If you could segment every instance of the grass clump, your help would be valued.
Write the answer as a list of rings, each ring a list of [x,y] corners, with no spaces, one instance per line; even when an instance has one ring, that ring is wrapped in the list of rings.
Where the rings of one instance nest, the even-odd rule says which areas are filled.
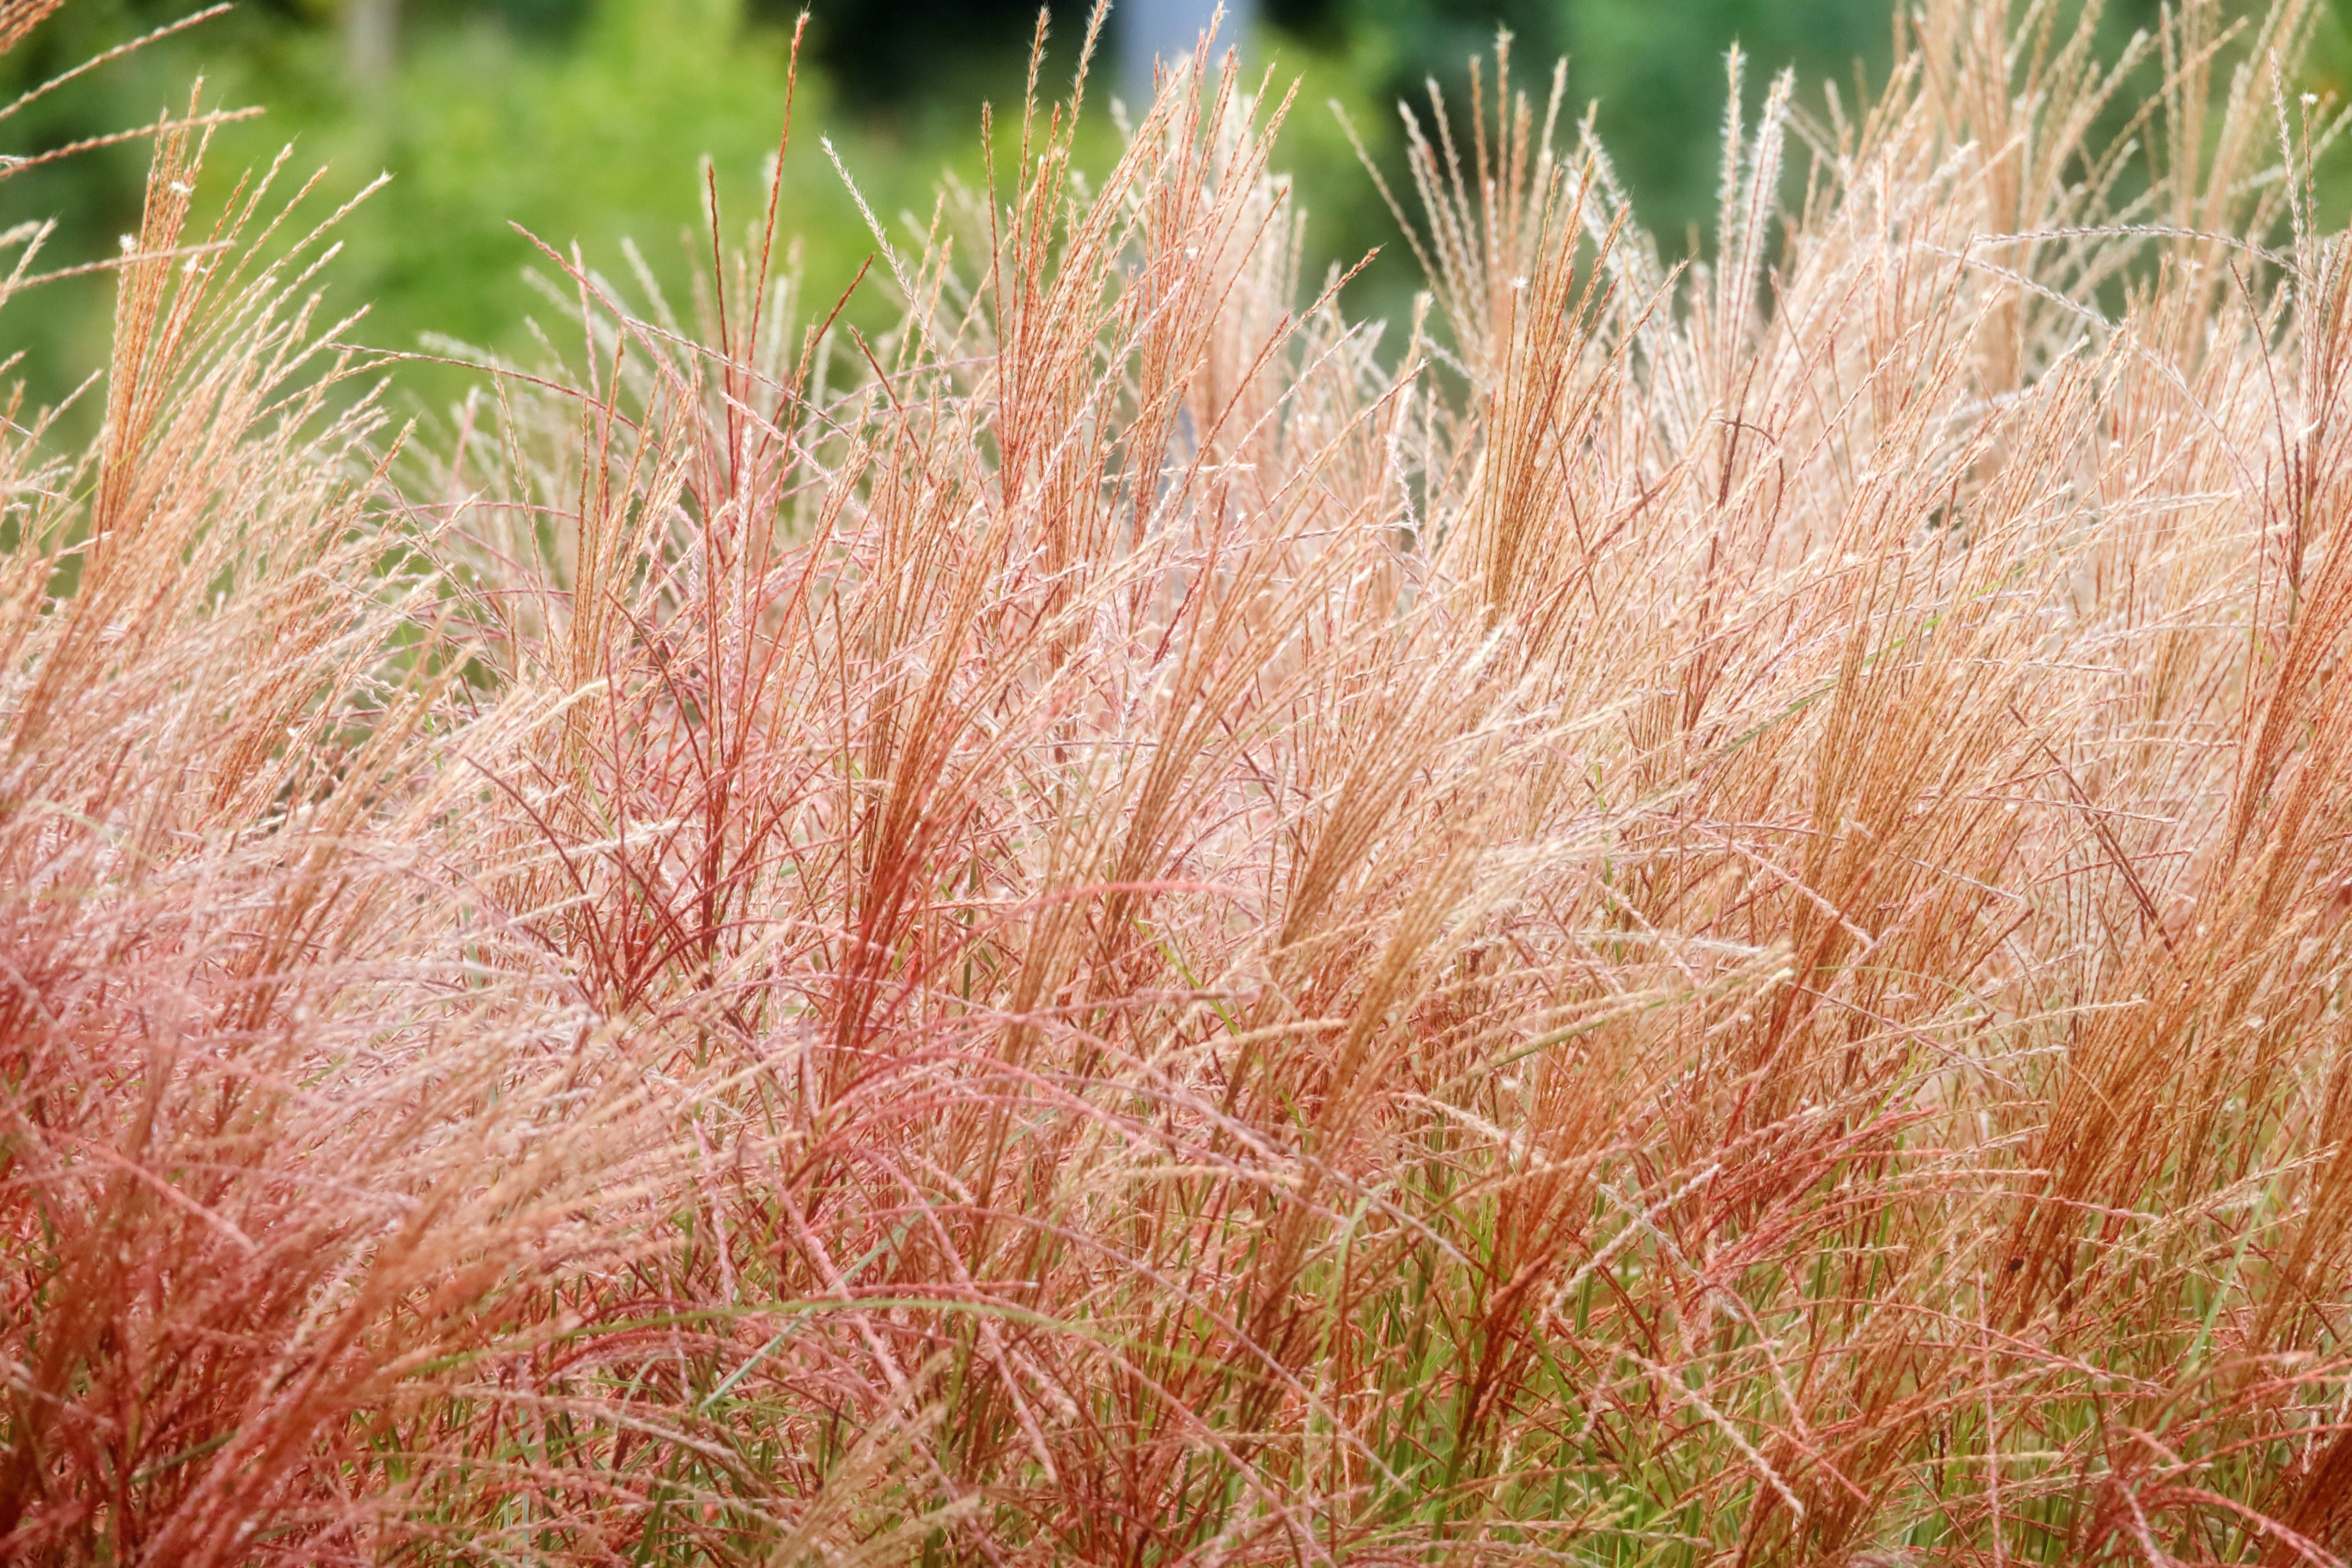
[[[773,213],[679,306],[558,258],[571,347],[494,374],[445,439],[392,442],[256,193],[201,237],[189,225],[203,127],[167,126],[121,289],[104,435],[65,460],[13,424],[0,450],[13,546],[0,561],[1,1542],[18,1562],[2338,1563],[2352,1547],[2352,1068],[2343,990],[2352,972],[2352,262],[2310,219],[2309,162],[2334,123],[2283,92],[2309,5],[2235,24],[2198,0],[2139,47],[2166,80],[2120,145],[2084,143],[2123,70],[2051,14],[1928,0],[1876,102],[1729,118],[1712,258],[1664,268],[1591,141],[1496,76],[1415,165],[1431,307],[1384,338],[1299,288],[1297,214],[1268,153],[1288,103],[1200,58],[1171,78],[1100,179],[1072,166],[1084,89],[987,133],[1020,149],[1015,180],[948,194],[919,236],[875,241],[898,326],[869,339],[776,277]]]

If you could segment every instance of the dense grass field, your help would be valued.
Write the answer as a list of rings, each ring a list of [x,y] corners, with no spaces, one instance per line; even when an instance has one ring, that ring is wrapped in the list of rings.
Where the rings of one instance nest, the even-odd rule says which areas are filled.
[[[878,337],[796,288],[774,213],[723,212],[692,298],[664,299],[629,258],[549,253],[543,357],[496,369],[445,425],[397,431],[317,287],[332,233],[285,179],[208,168],[204,124],[161,125],[142,229],[125,242],[100,439],[65,455],[21,402],[0,439],[0,1553],[29,1563],[1613,1564],[2343,1563],[2352,1531],[2352,253],[2314,220],[2309,168],[2337,121],[2284,87],[2310,0],[2242,17],[2193,0],[2137,47],[2164,89],[2105,141],[2121,68],[2070,12],[1924,0],[1875,102],[1774,84],[1750,123],[1735,77],[1708,258],[1666,267],[1549,72],[1496,53],[1396,202],[1432,290],[1412,320],[1352,322],[1297,265],[1298,195],[1276,173],[1288,96],[1202,53],[1090,179],[1072,162],[1085,80],[982,128],[1019,175],[877,232],[866,289],[901,307]]]

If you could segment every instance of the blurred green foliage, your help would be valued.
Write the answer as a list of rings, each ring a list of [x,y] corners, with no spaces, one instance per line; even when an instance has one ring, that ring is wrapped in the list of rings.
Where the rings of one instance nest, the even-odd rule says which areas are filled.
[[[0,148],[22,153],[146,121],[185,102],[198,74],[207,106],[263,105],[268,112],[222,130],[212,163],[216,178],[294,145],[289,174],[327,165],[320,197],[345,198],[382,169],[395,177],[346,224],[335,299],[373,307],[361,340],[411,350],[433,333],[508,353],[528,348],[528,318],[548,312],[522,279],[538,258],[514,225],[618,274],[623,237],[635,237],[669,289],[709,264],[701,158],[708,155],[729,237],[755,218],[783,113],[794,5],[784,0],[245,0],[236,9],[107,68],[0,127]],[[1305,77],[1281,155],[1309,213],[1309,279],[1378,246],[1387,253],[1350,290],[1358,313],[1398,311],[1415,283],[1388,216],[1326,102],[1337,101],[1395,175],[1403,139],[1394,106],[1436,79],[1457,116],[1466,111],[1466,60],[1509,27],[1522,84],[1540,91],[1554,57],[1570,57],[1571,114],[1597,99],[1596,122],[1644,218],[1674,254],[1703,231],[1712,201],[1727,47],[1745,48],[1751,108],[1779,68],[1794,66],[1816,106],[1822,80],[1841,82],[1848,104],[1885,78],[1892,40],[1889,0],[1261,0],[1244,49],[1282,81]],[[799,237],[810,292],[831,300],[873,247],[819,141],[829,134],[877,214],[926,213],[943,168],[979,178],[978,107],[1017,105],[1035,13],[1029,0],[814,0],[784,182],[782,228]],[[39,216],[60,219],[44,266],[102,256],[136,223],[145,148],[131,142],[0,184],[0,227]],[[37,398],[49,398],[101,361],[110,287],[102,277],[49,288],[0,320],[0,352],[24,348]],[[70,0],[0,68],[14,90],[197,7],[191,0]],[[1085,21],[1081,6],[1055,5],[1046,90],[1064,91]],[[2157,0],[2110,0],[2108,25],[2117,42],[2154,20]],[[2352,58],[2341,25],[2328,26],[2315,68],[2331,84]],[[455,378],[422,368],[406,374],[411,394],[436,402]]]
[[[731,0],[610,0],[588,5],[515,3],[404,16],[395,68],[378,80],[357,80],[339,19],[304,7],[247,8],[142,52],[37,106],[40,121],[16,130],[20,142],[47,146],[186,106],[189,79],[201,73],[207,106],[266,105],[267,113],[220,131],[211,161],[215,186],[293,142],[288,174],[305,178],[322,163],[321,201],[345,200],[382,169],[394,178],[344,223],[335,299],[372,303],[371,320],[354,335],[378,345],[412,350],[427,332],[506,351],[528,345],[526,317],[549,313],[522,280],[528,265],[552,272],[515,225],[562,251],[576,243],[596,267],[621,272],[620,239],[634,236],[670,288],[685,284],[693,262],[677,241],[706,221],[701,158],[709,156],[730,239],[758,215],[786,102],[788,32],[744,15]],[[8,183],[1,223],[56,214],[62,226],[50,249],[62,259],[105,254],[137,221],[145,149],[133,143]],[[861,221],[813,133],[833,119],[822,74],[803,73],[781,226],[803,238],[812,279],[845,281],[871,247]],[[96,279],[43,292],[37,309],[0,319],[0,342],[27,348],[36,377],[47,363],[98,364],[110,285]],[[115,0],[69,4],[10,66],[20,85],[186,8]],[[880,212],[925,199],[933,174],[893,148],[870,157],[854,123],[837,139]]]

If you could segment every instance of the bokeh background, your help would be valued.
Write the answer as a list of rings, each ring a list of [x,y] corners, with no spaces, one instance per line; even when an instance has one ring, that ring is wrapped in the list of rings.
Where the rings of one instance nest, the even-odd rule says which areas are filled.
[[[501,353],[527,353],[539,300],[524,279],[535,255],[513,224],[618,271],[624,236],[673,284],[686,275],[704,208],[699,160],[709,157],[730,229],[755,211],[783,109],[795,0],[241,0],[232,11],[119,62],[0,124],[0,152],[24,154],[146,121],[185,102],[196,77],[207,107],[262,106],[267,112],[220,132],[215,178],[293,145],[292,174],[325,166],[321,198],[345,197],[382,170],[394,178],[348,222],[334,299],[372,307],[356,336],[386,349],[451,341]],[[1703,244],[1725,91],[1724,55],[1736,40],[1752,62],[1746,95],[1759,100],[1772,70],[1794,66],[1810,105],[1834,81],[1850,105],[1884,78],[1892,52],[1891,0],[1257,0],[1228,7],[1223,34],[1252,65],[1304,83],[1280,152],[1308,215],[1308,275],[1384,247],[1346,301],[1359,314],[1402,310],[1416,281],[1391,220],[1328,104],[1340,104],[1393,175],[1404,141],[1395,107],[1433,77],[1463,103],[1469,59],[1507,26],[1531,89],[1566,54],[1575,110],[1588,105],[1643,218],[1670,255]],[[1034,0],[811,0],[782,226],[796,237],[811,292],[837,291],[873,247],[819,141],[828,136],[879,216],[928,213],[941,176],[981,178],[980,107],[1016,108],[1038,13]],[[136,222],[145,149],[132,142],[0,184],[0,228],[42,216],[61,220],[43,265],[104,256]],[[103,278],[49,287],[0,318],[0,353],[22,350],[36,399],[50,398],[102,362],[110,294]],[[200,8],[193,0],[72,0],[0,67],[11,91]],[[1193,34],[1214,0],[1119,0],[1099,79],[1129,100],[1147,91],[1153,53]],[[1054,0],[1045,89],[1065,91],[1087,19],[1080,0]],[[2331,0],[2310,68],[2314,89],[2334,90],[2348,59],[2346,0]],[[2108,0],[2103,23],[2116,46],[2156,22],[2159,0]],[[455,387],[454,372],[404,369],[400,395],[427,405]],[[1106,158],[1116,133],[1100,114],[1093,132]]]

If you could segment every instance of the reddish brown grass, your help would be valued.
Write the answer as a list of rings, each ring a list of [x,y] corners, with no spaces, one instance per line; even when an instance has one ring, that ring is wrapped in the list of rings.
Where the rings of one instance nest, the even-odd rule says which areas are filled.
[[[447,438],[395,447],[308,294],[314,246],[268,238],[267,182],[200,242],[189,226],[202,126],[167,127],[121,289],[103,437],[70,460],[10,426],[0,576],[0,1553],[25,1563],[466,1563],[2337,1562],[2352,1550],[2352,262],[2311,218],[2310,156],[2333,124],[2282,89],[2312,8],[2292,0],[2232,33],[2205,0],[2141,47],[2166,83],[2122,144],[2087,141],[2119,77],[2053,14],[1928,0],[1877,102],[1730,121],[1714,258],[1667,270],[1594,149],[1496,79],[1415,167],[1434,315],[1384,341],[1297,287],[1298,214],[1267,153],[1286,105],[1202,56],[1167,84],[1105,175],[1073,164],[1080,95],[995,129],[1010,176],[876,244],[904,321],[870,342],[772,276],[774,213],[680,312],[558,257],[576,347],[495,374]],[[1790,134],[1809,152],[1801,204],[1780,199]]]

